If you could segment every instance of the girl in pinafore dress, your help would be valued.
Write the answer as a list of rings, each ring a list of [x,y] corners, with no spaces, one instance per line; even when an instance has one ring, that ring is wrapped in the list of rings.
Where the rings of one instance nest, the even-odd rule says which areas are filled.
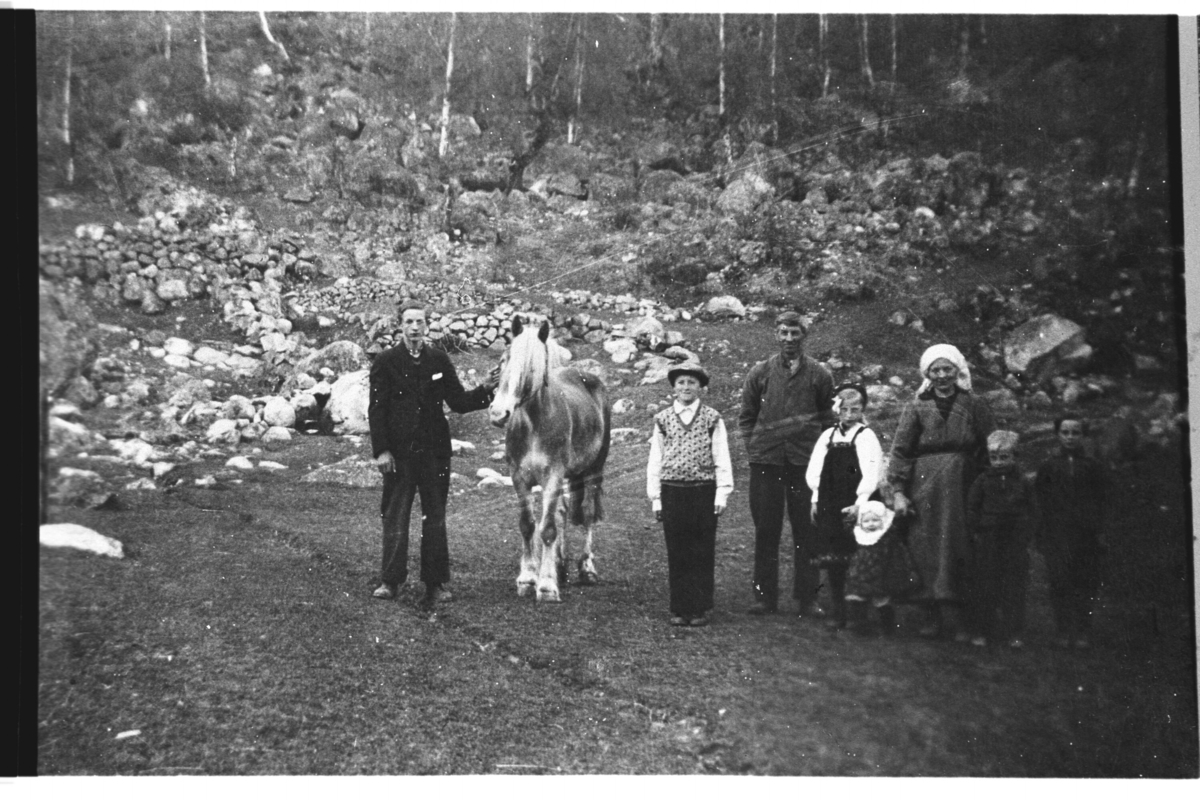
[[[863,411],[867,401],[866,389],[858,384],[843,384],[835,389],[834,410],[838,417],[838,423],[821,434],[816,443],[806,473],[806,480],[812,492],[811,514],[817,533],[812,565],[824,570],[832,599],[832,616],[828,624],[834,630],[846,627],[845,580],[847,569],[856,548],[854,535],[846,520],[856,519],[858,506],[878,496],[877,488],[882,464],[882,450],[877,436],[863,422]]]

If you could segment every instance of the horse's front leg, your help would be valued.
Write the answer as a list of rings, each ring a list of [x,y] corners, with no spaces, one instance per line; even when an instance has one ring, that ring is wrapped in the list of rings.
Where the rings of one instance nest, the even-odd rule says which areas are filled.
[[[561,543],[557,541],[559,533],[557,529],[557,514],[563,488],[561,478],[551,477],[543,483],[541,517],[537,531],[541,544],[541,559],[537,583],[537,601],[560,602],[558,568]]]
[[[537,499],[526,476],[514,470],[513,483],[518,496],[519,512],[519,529],[523,540],[519,574],[517,580],[517,596],[528,596],[535,593],[539,564],[538,549],[539,543],[535,538],[535,529],[534,504]]]
[[[598,575],[593,556],[593,535],[595,523],[587,523],[585,527],[585,539],[583,552],[578,562],[578,579],[581,585],[595,585],[598,581]]]

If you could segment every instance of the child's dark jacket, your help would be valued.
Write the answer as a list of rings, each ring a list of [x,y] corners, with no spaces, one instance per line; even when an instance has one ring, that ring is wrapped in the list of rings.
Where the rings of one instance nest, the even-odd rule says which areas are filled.
[[[1069,531],[1099,531],[1103,524],[1107,499],[1111,488],[1106,468],[1100,461],[1083,453],[1071,454],[1061,448],[1039,467],[1034,486],[1040,515],[1039,536]]]
[[[974,480],[968,494],[967,507],[967,523],[973,537],[985,532],[1009,531],[1027,541],[1033,523],[1034,495],[1032,487],[1016,468],[1010,468],[1002,471],[990,468]]]

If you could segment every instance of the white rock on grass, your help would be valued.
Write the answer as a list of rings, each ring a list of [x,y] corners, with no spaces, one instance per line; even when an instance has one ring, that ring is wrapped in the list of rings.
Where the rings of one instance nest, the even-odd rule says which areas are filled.
[[[163,347],[167,354],[187,357],[192,355],[195,350],[194,345],[189,341],[185,339],[177,337],[170,337],[164,342]]]
[[[200,487],[210,487],[218,484],[216,479],[212,474],[208,474],[194,480],[194,485]]]
[[[195,350],[191,357],[200,364],[214,366],[224,366],[227,361],[227,355],[210,347],[202,346]]]
[[[248,457],[238,455],[230,458],[225,462],[225,466],[236,469],[248,471],[254,469],[254,465]]]
[[[239,429],[236,420],[220,419],[211,424],[206,431],[205,440],[211,444],[225,444],[230,445],[237,444],[241,438]]]
[[[152,445],[140,439],[131,439],[127,440],[111,440],[108,444],[124,459],[139,465],[144,464],[154,455],[154,449]]]
[[[160,461],[152,464],[152,472],[155,479],[161,478],[175,469],[176,465],[170,462]]]
[[[287,466],[278,462],[267,460],[261,460],[257,466],[261,469],[275,471],[288,469]]]
[[[263,419],[268,425],[289,428],[294,426],[296,421],[296,411],[289,402],[281,397],[276,396],[269,399],[263,408]]]
[[[39,538],[41,546],[77,549],[115,558],[125,558],[122,542],[80,525],[71,523],[40,525]]]
[[[157,489],[158,487],[152,479],[146,477],[142,477],[128,483],[123,487],[125,491],[148,491]]]
[[[180,355],[168,354],[163,359],[164,362],[175,369],[186,370],[192,368],[192,362],[188,357]]]
[[[469,442],[453,439],[451,441],[451,449],[453,455],[460,455],[467,452],[474,452],[476,449],[474,444]]]
[[[635,407],[634,401],[628,398],[620,398],[612,405],[612,412],[615,414],[624,414],[632,411]]]

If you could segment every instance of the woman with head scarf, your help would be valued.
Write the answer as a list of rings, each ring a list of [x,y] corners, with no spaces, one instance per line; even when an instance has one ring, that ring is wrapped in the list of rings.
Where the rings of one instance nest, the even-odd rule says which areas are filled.
[[[959,350],[950,344],[932,346],[921,356],[920,367],[923,381],[915,397],[902,412],[894,438],[888,472],[896,514],[910,515],[908,544],[924,579],[924,592],[917,598],[926,602],[930,617],[921,635],[937,637],[944,633],[949,609],[956,610],[964,598],[965,573],[970,554],[965,510],[967,492],[978,471],[986,465],[986,438],[995,428],[991,411],[983,401],[972,393],[969,366]]]

